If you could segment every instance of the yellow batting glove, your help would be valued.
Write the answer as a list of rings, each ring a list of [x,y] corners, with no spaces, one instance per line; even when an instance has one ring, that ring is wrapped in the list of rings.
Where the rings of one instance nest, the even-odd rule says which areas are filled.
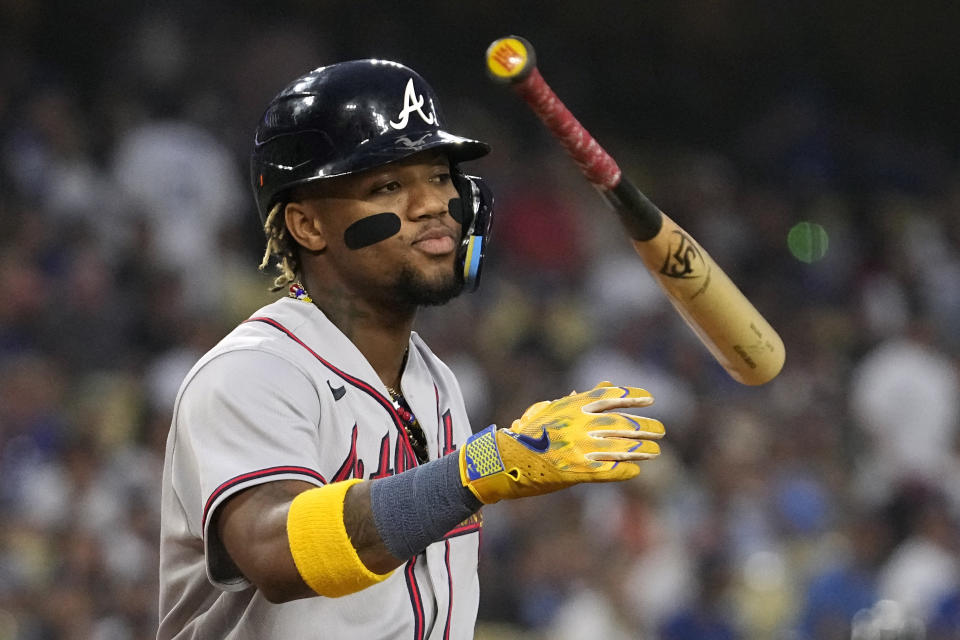
[[[601,382],[592,390],[555,400],[535,403],[507,429],[498,429],[493,425],[473,435],[459,451],[461,481],[484,503],[550,493],[578,483],[619,481],[632,478],[640,472],[636,463],[658,456],[661,449],[655,441],[664,436],[664,426],[658,420],[619,413],[610,410],[649,406],[654,400],[647,391],[638,388],[613,386],[608,382]]]

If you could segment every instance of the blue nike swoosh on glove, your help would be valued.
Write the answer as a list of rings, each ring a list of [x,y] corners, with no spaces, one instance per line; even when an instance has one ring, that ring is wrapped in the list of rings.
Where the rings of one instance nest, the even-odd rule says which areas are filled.
[[[511,435],[522,444],[528,448],[538,453],[543,453],[547,451],[550,444],[550,440],[544,427],[541,427],[542,432],[539,438],[535,439],[525,434],[518,434],[511,432]]]

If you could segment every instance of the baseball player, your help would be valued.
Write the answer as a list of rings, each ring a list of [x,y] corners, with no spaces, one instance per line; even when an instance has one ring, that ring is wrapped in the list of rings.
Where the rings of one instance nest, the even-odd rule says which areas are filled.
[[[478,283],[492,211],[492,197],[482,179],[464,174],[459,165],[489,152],[486,144],[447,133],[434,91],[414,70],[387,60],[359,60],[319,68],[295,80],[273,99],[258,125],[251,165],[252,183],[268,242],[263,266],[275,259],[279,273],[275,284],[290,294],[260,309],[202,357],[185,378],[175,404],[163,475],[159,638],[365,638],[472,638],[478,602],[477,558],[482,504],[551,492],[581,482],[626,480],[640,472],[637,463],[659,454],[660,422],[614,411],[653,402],[646,390],[603,383],[589,391],[535,404],[508,428],[489,427],[473,435],[457,380],[412,329],[417,307],[442,303]]]

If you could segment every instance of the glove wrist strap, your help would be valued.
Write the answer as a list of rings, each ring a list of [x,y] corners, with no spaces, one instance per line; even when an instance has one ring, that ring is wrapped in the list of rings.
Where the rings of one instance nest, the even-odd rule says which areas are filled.
[[[460,455],[460,471],[461,481],[482,503],[491,504],[505,498],[514,497],[516,476],[516,470],[512,473],[507,470],[500,451],[497,426],[492,425],[470,437],[461,450]]]

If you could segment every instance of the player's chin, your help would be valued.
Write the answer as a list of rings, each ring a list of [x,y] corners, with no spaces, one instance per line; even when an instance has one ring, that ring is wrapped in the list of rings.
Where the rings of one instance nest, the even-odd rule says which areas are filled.
[[[415,269],[409,266],[402,269],[398,277],[397,288],[399,297],[403,302],[419,306],[443,305],[460,294],[465,286],[462,274],[451,265],[422,269]]]

